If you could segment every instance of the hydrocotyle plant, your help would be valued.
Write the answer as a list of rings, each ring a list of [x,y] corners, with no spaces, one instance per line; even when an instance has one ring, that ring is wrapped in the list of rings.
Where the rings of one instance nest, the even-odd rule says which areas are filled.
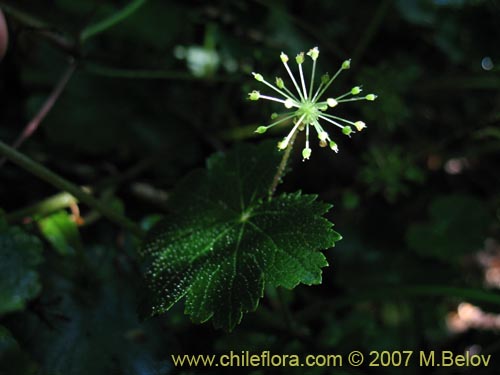
[[[342,103],[363,100],[373,101],[378,97],[372,93],[363,96],[359,95],[363,90],[361,86],[355,86],[349,91],[336,97],[322,98],[326,91],[342,71],[350,68],[350,60],[345,60],[335,74],[330,77],[328,73],[321,76],[320,85],[315,89],[315,80],[316,66],[319,55],[319,47],[315,47],[306,52],[313,62],[309,86],[306,83],[302,66],[305,60],[304,52],[300,52],[295,59],[298,66],[300,78],[300,86],[288,64],[289,58],[283,51],[280,58],[296,90],[295,94],[286,86],[282,78],[277,77],[274,85],[266,80],[261,73],[252,73],[255,79],[280,94],[282,98],[265,95],[256,90],[249,93],[249,99],[254,101],[262,99],[273,101],[283,104],[285,108],[292,111],[281,113],[272,113],[271,120],[277,120],[266,126],[259,126],[255,131],[260,134],[265,133],[268,129],[293,119],[293,128],[283,140],[278,143],[278,148],[283,150],[288,147],[292,138],[299,131],[306,131],[306,140],[302,155],[304,160],[309,159],[312,152],[309,141],[310,127],[314,127],[319,139],[319,146],[324,147],[329,146],[333,151],[338,152],[338,146],[321,124],[320,120],[324,121],[339,127],[344,135],[349,136],[354,132],[363,130],[367,125],[362,121],[351,121],[344,118],[326,113],[327,109],[336,107]]]
[[[334,98],[321,99],[325,92],[342,71],[350,68],[350,60],[346,60],[332,77],[323,74],[319,86],[315,89],[314,80],[319,50],[316,46],[307,53],[313,62],[310,84],[306,86],[302,66],[305,58],[303,52],[296,56],[300,77],[300,87],[288,65],[288,57],[282,52],[281,59],[297,91],[292,93],[281,78],[276,78],[276,86],[270,83],[259,73],[253,73],[255,79],[282,95],[283,99],[260,94],[257,90],[248,94],[251,100],[267,99],[283,104],[290,112],[271,116],[277,121],[267,126],[259,126],[256,131],[262,134],[272,127],[289,120],[295,122],[292,130],[278,145],[279,150],[287,150],[282,156],[271,142],[264,142],[258,146],[243,145],[226,154],[217,154],[209,159],[205,171],[197,171],[185,178],[172,193],[170,203],[172,213],[153,228],[140,251],[146,270],[145,275],[151,291],[151,315],[163,314],[180,300],[185,298],[185,312],[196,322],[213,321],[214,326],[231,330],[241,321],[243,314],[255,310],[266,286],[292,288],[300,284],[312,285],[321,283],[321,268],[329,264],[321,251],[333,247],[342,237],[332,229],[333,224],[324,216],[332,206],[318,201],[316,195],[306,195],[299,192],[274,196],[275,189],[286,171],[286,165],[294,138],[301,131],[306,131],[306,144],[302,152],[303,159],[310,159],[309,134],[311,125],[315,129],[322,147],[329,145],[332,150],[338,151],[337,145],[320,123],[320,119],[339,127],[346,136],[367,126],[361,121],[354,122],[324,112],[341,103],[362,100],[374,101],[377,97],[373,93],[361,97],[362,88],[356,85],[349,92]]]

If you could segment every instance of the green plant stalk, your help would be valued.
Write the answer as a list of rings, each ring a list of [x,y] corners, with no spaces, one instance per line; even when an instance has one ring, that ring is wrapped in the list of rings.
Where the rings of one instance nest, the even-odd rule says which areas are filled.
[[[72,60],[49,96],[45,101],[37,113],[29,122],[25,127],[12,146],[13,148],[17,149],[29,138],[36,132],[42,122],[53,107],[62,93],[76,69],[76,63]],[[1,159],[0,162],[0,167],[4,165],[5,159]]]
[[[99,212],[106,218],[137,236],[141,238],[145,237],[145,232],[135,223],[126,217],[122,215],[91,195],[85,192],[80,188],[67,180],[59,176],[42,165],[27,157],[1,141],[0,142],[0,154],[6,157],[12,162],[55,187],[70,194],[83,203]]]
[[[46,216],[56,211],[67,208],[79,202],[76,198],[67,192],[63,192],[46,198],[34,204],[6,214],[6,220],[11,223],[20,221],[24,218],[36,215],[39,216]],[[134,177],[150,166],[157,160],[157,156],[146,158],[140,161],[122,174],[105,179],[90,189],[91,192],[96,193],[105,188],[113,187],[113,193],[117,186]],[[86,219],[84,224],[90,224]]]
[[[155,69],[127,69],[108,66],[92,62],[85,62],[82,66],[84,70],[92,74],[112,78],[141,79],[158,79],[173,80],[196,81],[202,81],[204,80],[214,82],[231,82],[239,80],[237,76],[228,76],[204,78],[195,76],[189,73],[178,71],[174,71]]]
[[[2,0],[0,3],[0,8],[8,14],[26,26],[34,28],[48,28],[49,26],[45,21],[38,19],[27,13],[23,11],[5,3]]]
[[[346,52],[338,44],[334,44],[331,38],[325,37],[325,33],[321,31],[321,28],[315,28],[311,22],[302,21],[304,20],[299,17],[293,15],[286,11],[285,7],[281,5],[276,5],[276,3],[271,1],[259,0],[255,0],[253,1],[275,12],[279,13],[280,17],[287,18],[294,23],[306,33],[310,35],[314,39],[318,40],[323,47],[329,50],[332,54],[338,58],[345,58]]]
[[[6,214],[6,219],[8,223],[16,222],[23,219],[23,218],[36,215],[45,216],[59,210],[64,209],[78,202],[76,198],[70,194],[66,192],[62,192],[47,198],[35,204],[10,213]]]
[[[83,67],[85,71],[97,75],[104,76],[110,78],[144,79],[165,79],[188,80],[198,80],[200,79],[186,72],[180,72],[161,70],[135,69],[125,69],[106,66],[94,63],[85,63]]]
[[[390,5],[392,4],[393,0],[385,0],[382,2],[380,2],[378,7],[373,17],[371,17],[371,21],[366,28],[364,33],[357,46],[354,51],[352,59],[358,63],[361,59],[366,49],[369,44],[373,39],[378,31],[388,10]]]
[[[90,25],[81,31],[80,35],[80,41],[83,42],[92,37],[107,30],[130,16],[138,10],[147,0],[134,0],[120,10],[114,13],[108,17],[94,24]]]
[[[0,1],[0,8],[11,17],[23,25],[28,27],[23,29],[23,32],[29,31],[30,32],[34,32],[44,37],[52,44],[73,56],[78,56],[79,53],[72,38],[64,32],[60,32],[56,27],[47,23],[47,22],[8,4],[6,4],[2,1]]]
[[[289,157],[293,148],[293,145],[298,133],[298,129],[292,136],[288,146],[284,152],[284,154],[278,168],[268,192],[268,198],[271,199],[277,187],[286,168]]]

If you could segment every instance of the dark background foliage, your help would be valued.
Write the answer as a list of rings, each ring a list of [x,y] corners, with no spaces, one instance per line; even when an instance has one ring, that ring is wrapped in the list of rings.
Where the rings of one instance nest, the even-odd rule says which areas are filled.
[[[82,29],[122,9],[128,2],[121,0],[0,1],[9,25],[9,50],[0,65],[0,140],[11,144],[34,115],[73,60],[77,67],[55,106],[20,150],[73,182],[93,188],[94,193],[146,228],[167,211],[169,194],[178,180],[216,151],[225,151],[240,142],[260,143],[264,137],[252,132],[277,107],[247,101],[246,94],[257,86],[250,73],[255,70],[269,77],[283,74],[279,52],[294,53],[320,47],[319,71],[334,72],[343,60],[352,57],[352,68],[333,85],[337,94],[359,84],[379,95],[377,102],[344,107],[341,111],[346,117],[363,119],[369,127],[352,138],[338,136],[340,154],[314,146],[311,161],[301,162],[300,147],[293,150],[291,170],[278,190],[319,194],[321,200],[335,204],[328,216],[344,239],[326,253],[330,267],[324,268],[321,286],[300,286],[291,291],[268,289],[256,312],[247,315],[232,333],[216,330],[209,324],[192,325],[180,304],[164,315],[140,322],[139,315],[144,287],[135,260],[138,240],[82,204],[75,216],[75,204],[64,200],[20,211],[60,192],[7,161],[0,169],[0,207],[7,213],[0,221],[0,284],[0,374],[145,374],[196,373],[172,368],[171,353],[221,353],[244,350],[280,353],[347,353],[352,350],[450,350],[494,355],[490,368],[465,369],[460,373],[493,374],[500,364],[499,314],[500,306],[499,184],[500,116],[500,2],[492,0],[272,1],[150,1],[112,27],[79,43],[74,43]],[[452,374],[455,369],[408,369],[404,373]],[[401,369],[369,369],[362,373],[378,374],[401,373]],[[247,373],[292,373],[294,369],[262,369]],[[328,374],[332,369],[314,368],[307,373]],[[344,369],[338,374],[361,374],[363,370]],[[82,215],[84,224],[77,226],[73,217]],[[280,137],[280,129],[269,137]]]

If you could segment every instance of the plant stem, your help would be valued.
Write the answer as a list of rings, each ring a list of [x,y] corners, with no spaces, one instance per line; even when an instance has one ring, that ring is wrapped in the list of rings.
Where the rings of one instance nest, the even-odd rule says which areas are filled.
[[[66,192],[62,192],[44,199],[34,204],[9,213],[5,215],[7,222],[16,222],[31,216],[46,216],[56,211],[70,207],[78,203],[78,199]],[[90,188],[90,192],[97,193],[106,188],[106,190],[102,193],[101,198],[111,198],[117,187],[126,181],[138,175],[145,169],[152,165],[158,159],[158,155],[143,159],[121,174],[106,178]],[[97,217],[97,218],[102,216],[94,210],[90,214],[92,218]],[[87,225],[91,223],[85,218],[85,224]]]
[[[293,145],[298,133],[298,130],[293,133],[287,148],[284,153],[273,180],[268,192],[268,198],[271,199],[277,187],[281,180],[282,176],[286,169],[287,163],[293,148]]]
[[[118,23],[122,21],[137,11],[147,0],[132,0],[130,3],[120,10],[119,10],[108,17],[94,24],[90,25],[83,30],[80,35],[80,41],[83,42],[92,37],[98,34],[103,32]]]
[[[37,113],[25,127],[12,146],[15,149],[19,148],[26,140],[34,134],[43,120],[51,110],[63,91],[75,70],[76,68],[76,64],[74,60],[72,60],[51,93]],[[2,167],[6,160],[6,158],[2,158],[0,161],[0,167]]]
[[[0,1],[0,9],[1,9],[10,16],[15,19],[25,27],[20,30],[20,32],[34,32],[38,33],[47,39],[51,43],[73,56],[77,56],[79,54],[75,46],[74,40],[70,36],[65,33],[61,32],[54,27],[43,20],[33,16],[30,14],[10,5]]]
[[[325,37],[325,33],[319,28],[313,26],[311,22],[306,22],[300,17],[295,16],[286,11],[285,7],[277,5],[275,2],[270,1],[258,0],[253,0],[257,3],[279,14],[279,16],[284,18],[288,18],[300,28],[315,39],[319,41],[322,46],[330,51],[335,56],[342,59],[346,57],[346,52],[338,45],[333,43],[331,38]]]
[[[146,234],[138,225],[126,217],[122,215],[101,201],[97,199],[90,194],[85,192],[80,188],[67,180],[59,176],[42,165],[15,150],[15,149],[0,141],[0,153],[15,164],[31,173],[55,187],[69,193],[81,202],[86,204],[100,213],[111,221],[136,235],[141,238]]]
[[[358,65],[367,47],[372,40],[375,36],[379,29],[385,16],[387,11],[393,0],[385,0],[380,2],[375,14],[371,19],[371,21],[366,28],[366,30],[355,49],[352,57],[354,61],[355,61]]]
[[[8,14],[26,26],[37,28],[46,28],[50,26],[44,21],[39,19],[21,10],[11,6],[2,1],[0,3],[0,8]]]
[[[226,82],[231,82],[239,80],[237,76],[207,77],[198,77],[186,72],[157,69],[130,69],[113,67],[93,62],[85,62],[83,66],[82,66],[84,70],[92,74],[102,76],[109,78],[143,79],[159,79],[172,80],[195,81]]]
[[[18,210],[10,213],[6,214],[6,218],[7,222],[16,222],[24,218],[29,216],[38,215],[45,216],[55,211],[65,208],[69,207],[73,204],[78,203],[74,196],[66,192],[62,192],[47,198],[35,204]]]

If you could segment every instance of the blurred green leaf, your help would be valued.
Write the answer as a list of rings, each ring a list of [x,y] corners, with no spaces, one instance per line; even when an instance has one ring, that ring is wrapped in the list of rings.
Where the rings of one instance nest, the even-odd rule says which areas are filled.
[[[488,138],[493,138],[497,140],[500,140],[500,128],[496,127],[486,127],[484,128],[479,130],[475,133],[475,137],[479,139]]]
[[[348,190],[343,193],[342,198],[343,207],[347,210],[353,210],[359,207],[360,203],[360,199],[359,195],[354,192],[350,190]]]
[[[42,262],[42,245],[38,238],[28,234],[18,227],[7,227],[5,223],[1,223],[1,216],[0,218],[0,315],[24,309],[28,301],[34,298],[39,294],[41,287],[36,267]]]
[[[410,22],[420,25],[431,25],[435,23],[437,19],[437,8],[434,3],[430,0],[397,0],[396,5],[401,14],[405,18]]]
[[[484,202],[472,196],[455,194],[448,196],[437,198],[432,202],[429,208],[429,221],[421,224],[414,224],[409,227],[406,238],[409,247],[422,255],[437,258],[454,263],[460,255],[474,252],[482,247],[488,231],[488,226],[491,222],[491,216]]]
[[[395,202],[399,196],[408,194],[412,183],[422,183],[425,179],[425,175],[422,169],[415,165],[412,155],[403,151],[400,147],[396,146],[391,147],[374,145],[369,150],[363,154],[363,158],[366,164],[360,170],[358,177],[367,187],[370,193],[382,193],[389,202]]]
[[[365,105],[360,107],[364,119],[377,125],[377,130],[381,128],[390,132],[394,131],[399,127],[404,125],[412,113],[412,107],[406,97],[407,93],[411,90],[415,83],[422,74],[421,68],[413,61],[401,58],[388,64],[383,62],[375,66],[365,66],[357,78],[364,86],[374,90],[378,94],[377,105]],[[386,78],[391,76],[391,80]]]
[[[17,347],[17,343],[15,339],[13,338],[11,334],[5,327],[0,325],[0,354],[3,356],[5,352],[10,350],[13,348]]]
[[[259,146],[242,145],[225,154],[217,154],[208,159],[206,170],[194,172],[179,184],[171,199],[175,214],[168,217],[153,230],[142,250],[148,265],[147,278],[153,293],[153,314],[163,313],[182,298],[186,297],[186,312],[196,322],[204,322],[212,318],[214,326],[231,330],[241,321],[243,313],[255,310],[262,295],[265,284],[294,288],[298,283],[316,284],[321,282],[321,268],[327,265],[326,259],[319,250],[331,247],[340,239],[340,235],[331,229],[332,224],[322,217],[331,206],[316,201],[316,196],[298,193],[282,195],[271,200],[265,199],[275,173],[280,157],[273,142],[266,142]]]
[[[4,374],[27,375],[36,374],[38,370],[35,364],[26,353],[21,350],[19,344],[6,327],[0,325],[0,374]]]
[[[131,0],[127,5],[120,9],[116,9],[105,17],[99,20],[92,24],[88,25],[81,31],[80,36],[81,41],[83,42],[92,37],[111,28],[125,19],[133,15],[139,8],[143,6],[146,0]]]
[[[114,40],[133,41],[138,48],[151,47],[158,51],[164,51],[171,47],[171,43],[182,30],[182,21],[185,16],[183,4],[169,1],[162,2],[148,1],[145,5],[140,8],[133,16],[125,20],[116,27],[110,30],[110,34]]]
[[[49,271],[44,280],[44,290],[40,297],[38,316],[34,314],[23,314],[10,324],[12,332],[23,341],[24,347],[41,366],[40,375],[85,375],[89,374],[162,375],[169,373],[171,368],[169,363],[168,350],[175,350],[175,344],[167,330],[163,331],[159,321],[139,322],[137,307],[141,297],[139,276],[125,259],[118,256],[115,249],[102,246],[85,248],[84,258],[66,258],[65,262],[76,262],[84,272],[80,277],[69,279],[56,273],[61,267],[59,262],[48,264]]]
[[[42,234],[51,244],[58,253],[62,255],[73,255],[78,251],[82,249],[81,241],[77,225],[74,220],[72,220],[70,215],[65,211],[60,211],[51,215],[38,220],[38,224]]]

